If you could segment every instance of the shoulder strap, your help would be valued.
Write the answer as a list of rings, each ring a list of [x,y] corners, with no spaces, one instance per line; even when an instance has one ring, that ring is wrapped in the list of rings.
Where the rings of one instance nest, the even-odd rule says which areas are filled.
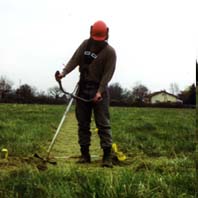
[[[108,44],[108,43],[104,41],[105,42],[100,42],[92,40],[94,39],[89,39],[87,45],[86,50],[84,52],[84,63],[89,65],[89,63],[90,65],[92,61],[97,58],[97,56]],[[94,49],[94,50],[91,51],[91,47],[95,48]]]
[[[89,75],[89,70],[88,68],[90,64],[91,64],[93,60],[97,58],[98,54],[108,45],[108,43],[104,41],[105,42],[99,42],[92,40],[94,39],[89,39],[87,43],[87,45],[84,52],[83,51],[82,59],[82,63],[79,68],[80,74],[81,72],[80,77],[81,81],[85,80],[87,78],[85,77]]]

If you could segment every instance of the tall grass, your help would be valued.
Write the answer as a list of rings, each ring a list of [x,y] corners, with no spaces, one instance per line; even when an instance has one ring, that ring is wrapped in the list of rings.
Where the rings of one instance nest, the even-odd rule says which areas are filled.
[[[126,151],[131,150],[143,151],[146,155],[151,156],[166,156],[170,157],[174,155],[181,155],[185,154],[189,155],[193,153],[195,149],[195,145],[194,142],[196,126],[195,119],[195,110],[179,109],[162,109],[152,108],[154,109],[145,108],[141,109],[137,108],[116,108],[112,110],[112,126],[114,141],[119,142],[121,147]]]
[[[189,198],[194,196],[194,187],[192,183],[193,172],[184,172],[180,174],[170,173],[162,175],[160,173],[151,171],[142,171],[134,172],[129,168],[108,170],[100,169],[92,170],[79,168],[79,166],[73,166],[66,169],[49,170],[43,173],[39,173],[31,170],[32,169],[23,169],[18,172],[11,173],[8,180],[1,181],[1,187],[7,190],[3,192],[10,197],[14,197],[18,195],[22,197],[32,198],[37,197],[47,198],[53,197],[66,198],[75,198],[84,197],[88,198],[97,197],[106,198],[135,197],[139,198],[162,197],[184,197]]]
[[[62,106],[36,105],[29,105],[1,104],[0,107],[0,147],[6,147],[11,155],[25,155],[41,150],[44,142],[46,143],[49,140],[51,140],[54,130],[53,126],[57,126],[58,122],[62,115],[64,110]]]

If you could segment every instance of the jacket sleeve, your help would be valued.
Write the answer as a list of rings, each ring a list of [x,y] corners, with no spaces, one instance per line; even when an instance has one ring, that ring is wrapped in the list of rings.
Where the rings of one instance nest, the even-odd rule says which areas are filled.
[[[111,79],[114,73],[116,64],[116,54],[114,49],[112,47],[111,50],[110,49],[107,55],[107,58],[103,73],[102,79],[101,79],[98,91],[101,93],[104,92],[106,87],[107,87],[108,83]]]
[[[81,44],[76,50],[71,58],[65,66],[62,72],[63,75],[65,76],[65,75],[70,73],[73,70],[79,65],[80,61],[83,51],[86,41],[86,40],[81,43]]]

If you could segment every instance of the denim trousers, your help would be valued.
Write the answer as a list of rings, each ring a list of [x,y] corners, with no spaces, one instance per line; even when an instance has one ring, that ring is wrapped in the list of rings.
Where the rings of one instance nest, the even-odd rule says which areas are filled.
[[[76,109],[75,109],[77,121],[78,121],[78,142],[80,146],[90,146],[91,144],[91,135],[90,126],[91,122],[92,114],[93,113],[96,126],[98,130],[98,134],[100,138],[100,144],[101,148],[111,147],[112,143],[112,135],[110,123],[109,104],[109,94],[107,88],[106,90],[102,95],[102,99],[101,101],[97,103],[91,102],[86,102],[78,100],[76,102]],[[78,96],[79,96],[86,99],[90,99],[94,97],[96,93],[97,89],[93,87],[84,87],[79,89]]]

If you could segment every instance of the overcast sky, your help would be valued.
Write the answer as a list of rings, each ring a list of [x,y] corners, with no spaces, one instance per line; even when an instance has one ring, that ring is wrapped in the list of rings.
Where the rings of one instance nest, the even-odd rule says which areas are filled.
[[[54,74],[56,70],[62,70],[63,66],[67,62],[81,42],[89,37],[90,26],[97,20],[104,20],[110,29],[109,38],[109,44],[115,48],[117,55],[117,63],[115,73],[110,83],[119,82],[123,88],[131,89],[138,82],[144,84],[152,91],[157,91],[165,89],[168,91],[171,83],[177,83],[181,91],[195,81],[195,61],[198,56],[198,1],[194,0],[104,0],[97,1],[87,0],[0,0],[0,76],[5,76],[14,83],[15,87],[26,83],[35,87],[39,90],[45,91],[50,87],[57,85],[54,79]],[[64,79],[64,85],[67,90],[71,91],[78,80],[79,76],[77,68]]]

